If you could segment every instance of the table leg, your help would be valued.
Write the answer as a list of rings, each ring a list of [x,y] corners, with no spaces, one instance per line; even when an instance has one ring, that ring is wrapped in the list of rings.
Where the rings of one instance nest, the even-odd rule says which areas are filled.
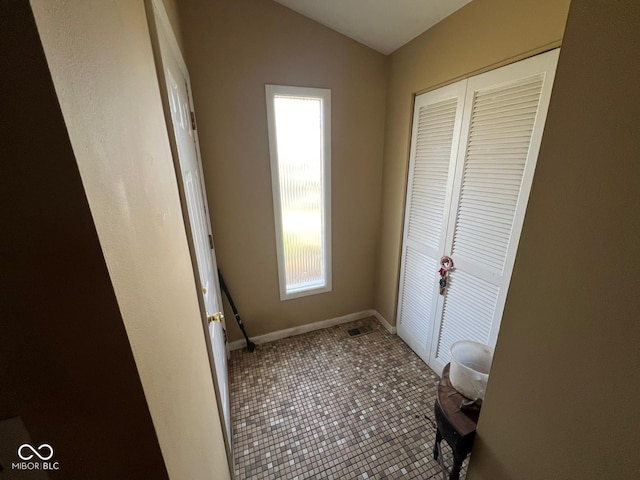
[[[436,432],[436,436],[435,443],[433,449],[433,454],[434,460],[438,460],[438,455],[439,445],[442,439],[442,436],[439,430],[437,428]]]
[[[459,478],[461,468],[462,464],[466,457],[466,453],[465,455],[460,452],[453,451],[453,464],[452,469],[449,476],[449,480],[458,480]]]

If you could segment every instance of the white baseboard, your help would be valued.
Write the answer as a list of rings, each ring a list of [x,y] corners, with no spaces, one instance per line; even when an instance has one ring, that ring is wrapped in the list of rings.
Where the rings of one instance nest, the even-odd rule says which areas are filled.
[[[396,334],[396,328],[392,326],[375,310],[367,310],[342,316],[295,327],[281,330],[250,338],[256,344],[262,344],[289,337],[350,322],[373,316],[384,326],[386,330],[393,334]],[[244,339],[231,342],[227,345],[229,350],[235,350],[245,348],[247,342]]]
[[[375,310],[371,310],[371,315],[375,317],[385,328],[388,332],[392,334],[396,334],[398,332],[397,331],[396,327],[391,325],[378,311],[374,309]]]

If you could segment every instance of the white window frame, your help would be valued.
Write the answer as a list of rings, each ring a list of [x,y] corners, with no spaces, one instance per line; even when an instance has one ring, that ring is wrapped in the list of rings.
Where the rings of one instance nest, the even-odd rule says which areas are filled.
[[[332,288],[331,251],[331,126],[331,91],[327,89],[273,85],[265,84],[271,171],[278,267],[280,297],[282,301],[316,294],[330,292]],[[319,287],[303,288],[287,292],[283,230],[277,145],[274,100],[277,96],[312,98],[322,100],[322,125],[323,129],[322,156],[322,193],[323,197],[322,206],[323,233],[322,237],[323,265],[325,276],[325,284]]]

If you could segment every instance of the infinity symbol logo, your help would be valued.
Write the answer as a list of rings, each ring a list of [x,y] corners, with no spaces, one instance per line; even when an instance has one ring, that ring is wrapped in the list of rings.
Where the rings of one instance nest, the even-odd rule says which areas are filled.
[[[18,456],[23,460],[29,460],[36,456],[42,460],[46,461],[52,458],[54,452],[53,447],[48,444],[41,444],[37,449],[29,444],[22,444],[18,449]],[[27,452],[26,454],[22,453],[26,450]]]

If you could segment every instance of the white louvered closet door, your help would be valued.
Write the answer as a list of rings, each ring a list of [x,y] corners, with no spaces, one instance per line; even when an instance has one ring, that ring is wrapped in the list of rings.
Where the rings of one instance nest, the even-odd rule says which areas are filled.
[[[450,273],[445,296],[437,295],[437,306],[431,339],[429,364],[439,375],[450,358],[449,346],[457,340],[469,339],[495,346],[533,177],[547,111],[558,55],[556,50],[471,78],[467,82],[460,146],[456,166],[451,207],[449,213],[444,253],[452,257],[456,268]]]
[[[444,249],[446,234],[445,228],[451,202],[454,170],[462,121],[462,110],[466,85],[466,80],[419,96],[415,102],[410,160],[401,272],[398,320],[398,334],[424,361],[428,362],[435,309],[436,280],[433,274]]]

